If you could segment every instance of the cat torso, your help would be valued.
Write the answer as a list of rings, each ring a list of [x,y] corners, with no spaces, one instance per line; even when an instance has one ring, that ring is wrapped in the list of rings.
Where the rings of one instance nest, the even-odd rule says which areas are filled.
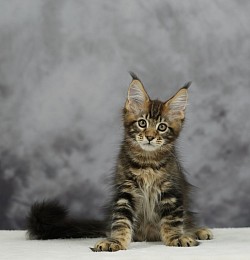
[[[125,145],[120,154],[118,162],[116,184],[117,187],[125,187],[124,190],[134,195],[135,204],[134,219],[135,223],[133,237],[134,241],[160,241],[160,231],[161,209],[160,204],[161,194],[170,190],[169,197],[164,200],[169,200],[170,204],[176,200],[171,192],[182,189],[184,181],[184,177],[181,172],[179,164],[173,150],[173,154],[162,156],[162,160],[157,158],[144,157],[141,153],[138,159],[136,156],[131,148]]]

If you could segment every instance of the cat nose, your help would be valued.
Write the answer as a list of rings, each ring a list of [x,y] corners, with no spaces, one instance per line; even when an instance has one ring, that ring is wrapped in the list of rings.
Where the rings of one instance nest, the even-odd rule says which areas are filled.
[[[152,136],[146,136],[146,137],[149,142],[153,140],[155,138]]]

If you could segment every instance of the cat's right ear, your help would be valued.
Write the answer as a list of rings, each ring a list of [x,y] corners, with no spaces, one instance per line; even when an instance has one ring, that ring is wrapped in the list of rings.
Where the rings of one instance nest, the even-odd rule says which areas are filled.
[[[141,81],[133,74],[134,75],[130,75],[134,78],[133,79],[129,87],[128,92],[127,100],[125,106],[128,111],[138,114],[140,112],[145,110],[150,100],[148,95],[144,88],[144,87]]]

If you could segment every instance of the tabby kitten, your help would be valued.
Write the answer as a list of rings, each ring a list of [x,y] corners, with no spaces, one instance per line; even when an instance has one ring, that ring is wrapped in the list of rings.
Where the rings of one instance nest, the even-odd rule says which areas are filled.
[[[41,239],[79,237],[97,237],[106,234],[107,238],[97,243],[92,250],[97,251],[114,251],[127,249],[131,241],[162,241],[165,245],[187,247],[199,245],[197,240],[205,240],[213,238],[210,230],[196,227],[195,220],[189,209],[189,194],[190,186],[186,180],[176,154],[175,144],[183,125],[188,96],[188,89],[190,82],[180,89],[175,95],[165,102],[157,100],[151,100],[146,92],[142,83],[135,74],[131,73],[132,81],[129,87],[128,95],[123,112],[124,130],[124,136],[117,162],[116,169],[113,179],[114,195],[112,203],[111,218],[103,222],[89,221],[81,222],[69,219],[64,208],[54,202],[46,202],[33,205],[28,220],[28,231],[30,238]]]

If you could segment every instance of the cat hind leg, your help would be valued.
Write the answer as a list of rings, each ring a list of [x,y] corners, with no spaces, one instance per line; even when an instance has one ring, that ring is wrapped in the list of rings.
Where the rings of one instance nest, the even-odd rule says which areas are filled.
[[[202,227],[200,228],[197,229],[197,231],[196,229],[194,233],[197,239],[200,240],[209,240],[213,239],[213,233],[208,228]]]

